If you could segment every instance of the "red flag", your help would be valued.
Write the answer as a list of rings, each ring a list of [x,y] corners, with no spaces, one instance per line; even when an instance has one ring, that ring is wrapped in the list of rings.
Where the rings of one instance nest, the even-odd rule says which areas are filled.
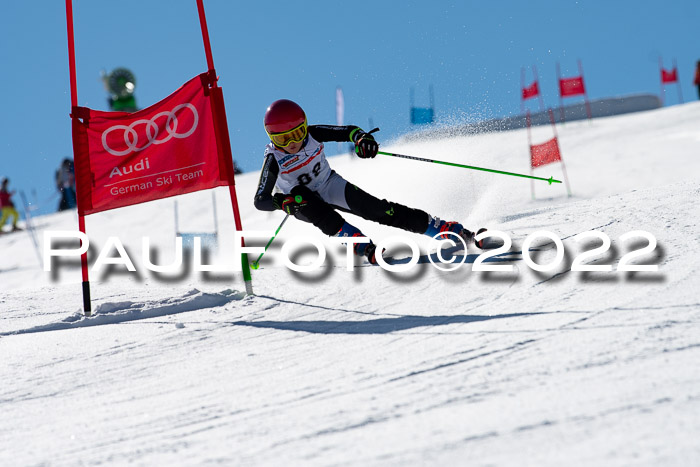
[[[584,86],[583,77],[579,76],[580,77],[568,78],[560,78],[559,82],[560,90],[560,96],[563,97],[580,95],[585,94],[585,90]]]
[[[535,97],[539,95],[539,91],[538,82],[534,80],[533,84],[528,87],[522,88],[522,100],[526,100]]]
[[[76,176],[79,189],[81,215],[89,214],[229,184],[226,167],[217,147],[207,74],[202,74],[190,80],[168,97],[152,106],[134,113],[98,111],[75,106],[73,112],[84,121],[74,120],[74,140],[78,141],[75,160]]]
[[[666,71],[666,70],[662,68],[661,71],[661,80],[663,84],[671,83],[675,83],[678,81],[677,74],[677,68],[674,68],[670,71]]]
[[[561,156],[556,136],[555,138],[539,145],[530,145],[531,159],[531,167],[534,168],[561,160]]]

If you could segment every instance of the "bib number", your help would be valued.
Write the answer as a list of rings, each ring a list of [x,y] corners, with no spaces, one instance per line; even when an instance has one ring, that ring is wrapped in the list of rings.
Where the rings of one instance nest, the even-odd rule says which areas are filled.
[[[307,173],[303,173],[298,176],[297,180],[300,185],[305,185],[309,184],[312,180],[311,176]],[[321,163],[317,162],[314,166],[311,172],[316,177],[320,174],[321,168]]]

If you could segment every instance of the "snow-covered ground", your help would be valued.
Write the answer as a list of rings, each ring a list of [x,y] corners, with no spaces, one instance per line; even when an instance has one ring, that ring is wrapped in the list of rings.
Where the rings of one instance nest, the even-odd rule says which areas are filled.
[[[428,239],[346,216],[376,241],[397,234],[417,241],[423,252],[418,266],[405,273],[391,273],[365,263],[347,272],[341,250],[327,243],[330,256],[322,270],[306,274],[292,272],[280,264],[280,244],[301,234],[324,240],[322,234],[295,220],[289,221],[254,275],[255,296],[245,296],[241,274],[183,272],[176,277],[158,276],[141,267],[141,236],[149,236],[164,264],[174,256],[173,199],[88,216],[87,229],[96,254],[110,236],[118,235],[137,266],[138,276],[119,267],[91,275],[94,317],[81,317],[80,270],[62,263],[53,274],[44,272],[28,232],[0,236],[0,465],[76,465],[89,464],[190,465],[208,463],[241,465],[700,465],[700,281],[699,277],[700,104],[694,103],[637,114],[569,124],[557,127],[574,197],[567,197],[564,185],[536,184],[537,200],[531,200],[529,180],[398,159],[352,160],[348,155],[331,158],[331,165],[348,180],[373,193],[476,228],[482,226],[508,233],[514,246],[494,264],[514,266],[512,272],[472,272],[477,252],[469,248],[466,265],[454,272],[441,272],[427,262]],[[389,151],[523,173],[529,172],[526,132],[518,131],[421,143],[384,145]],[[545,229],[562,239],[566,252],[560,268],[540,273],[527,266],[520,252],[527,235]],[[251,203],[258,175],[252,172],[237,178],[237,191],[245,230],[275,230],[283,214],[256,212]],[[178,198],[181,231],[213,232],[211,193],[199,193]],[[574,242],[575,234],[598,229],[612,239],[611,249],[586,263],[613,265],[613,272],[570,272],[573,258],[601,241]],[[227,189],[215,191],[220,237],[215,263],[233,255],[233,224]],[[647,231],[659,241],[655,249],[632,262],[659,266],[657,272],[617,272],[619,258],[648,244],[640,238],[624,241],[619,237],[636,230]],[[76,230],[76,213],[59,213],[35,219],[41,247],[44,230]],[[555,244],[541,237],[531,246],[533,259],[543,265],[555,258]],[[537,168],[535,175],[563,179],[559,165]],[[534,132],[535,143],[551,138],[551,129],[543,126]],[[314,259],[311,254],[297,258],[300,263]]]

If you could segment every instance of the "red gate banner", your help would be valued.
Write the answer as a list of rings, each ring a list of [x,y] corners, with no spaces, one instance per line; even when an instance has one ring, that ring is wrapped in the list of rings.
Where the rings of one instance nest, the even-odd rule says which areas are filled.
[[[678,81],[677,74],[677,68],[673,68],[670,72],[662,68],[661,71],[661,79],[662,83],[666,84],[671,83],[675,83]]]
[[[550,163],[559,161],[561,160],[561,156],[558,143],[558,139],[556,137],[546,142],[538,145],[530,145],[531,159],[531,167],[536,168]]]
[[[74,117],[74,140],[78,142],[75,156],[76,178],[80,188],[80,214],[85,215],[229,184],[226,167],[217,147],[210,97],[208,77],[206,73],[190,80],[168,97],[154,105],[134,113],[98,111],[82,107],[74,107],[73,112],[82,122]]]
[[[580,95],[586,94],[585,93],[584,83],[582,75],[578,77],[570,78],[562,78],[559,80],[560,92],[560,96],[564,97]]]
[[[522,88],[522,99],[525,100],[535,97],[539,95],[539,90],[538,83],[539,82],[535,81],[528,87],[526,87]]]

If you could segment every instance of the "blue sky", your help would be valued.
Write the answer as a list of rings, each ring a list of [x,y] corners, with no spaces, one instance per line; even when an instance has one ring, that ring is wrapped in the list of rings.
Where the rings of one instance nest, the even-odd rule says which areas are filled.
[[[437,121],[444,123],[457,123],[519,113],[520,66],[537,65],[546,105],[557,105],[555,62],[560,60],[563,76],[577,75],[577,58],[582,60],[590,99],[637,93],[659,93],[658,57],[662,54],[669,69],[673,57],[677,58],[685,101],[698,99],[692,81],[695,64],[700,57],[697,34],[700,17],[700,1],[509,1],[499,2],[467,1],[272,1],[256,2],[204,0],[215,64],[225,98],[234,157],[245,172],[258,171],[267,139],[261,122],[267,105],[278,98],[290,98],[304,106],[310,123],[335,123],[335,87],[342,86],[345,95],[346,121],[367,128],[369,119],[382,129],[377,138],[382,143],[409,131],[409,91],[414,86],[416,106],[429,105],[429,84],[434,86]],[[0,175],[10,176],[12,189],[24,190],[32,200],[39,200],[42,213],[55,210],[53,174],[63,157],[72,156],[68,59],[64,2],[25,1],[4,3],[0,23],[0,57],[5,109],[1,117]],[[100,80],[100,71],[125,66],[137,75],[136,98],[140,108],[156,103],[206,67],[195,1],[73,0],[79,105],[107,111],[107,95]],[[668,88],[667,104],[677,103],[676,89]]]

